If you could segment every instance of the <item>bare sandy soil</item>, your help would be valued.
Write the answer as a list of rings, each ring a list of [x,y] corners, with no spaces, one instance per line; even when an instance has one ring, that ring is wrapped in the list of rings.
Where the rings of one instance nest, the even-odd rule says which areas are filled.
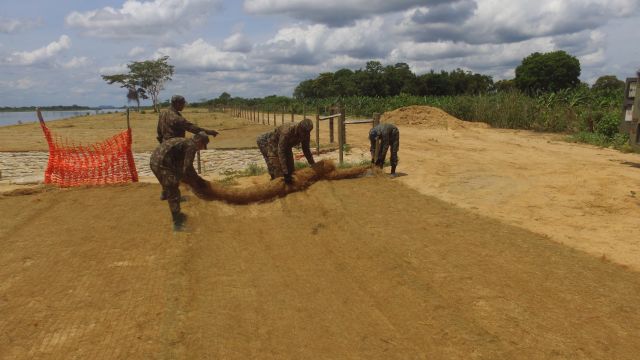
[[[414,125],[399,125],[401,134],[398,172],[405,174],[399,180],[420,192],[487,216],[543,234],[561,243],[640,270],[640,219],[637,215],[640,208],[640,154],[626,154],[610,149],[597,148],[589,145],[568,143],[562,140],[562,135],[512,130],[490,129],[480,124],[461,122],[438,110],[428,109],[430,120]],[[350,124],[348,141],[356,146],[368,149],[366,134],[369,127]],[[406,123],[406,114],[389,114],[383,121]]]
[[[167,205],[157,199],[159,186],[142,184],[115,187],[65,190],[0,198],[3,216],[0,220],[0,357],[4,359],[115,358],[138,359],[171,358],[181,359],[322,358],[529,359],[533,358],[634,359],[640,351],[636,335],[640,329],[640,279],[636,273],[537,235],[420,194],[394,180],[371,178],[317,183],[307,191],[265,204],[234,206],[191,198],[183,205],[190,222],[190,234],[171,234]]]
[[[211,113],[201,109],[186,109],[182,114],[190,121],[195,123],[204,128],[218,130],[221,134],[209,143],[209,148],[225,149],[234,148],[251,148],[256,146],[255,140],[258,135],[273,128],[273,126],[251,124],[248,120],[233,118],[227,113]],[[126,114],[119,113],[78,117],[74,118],[47,122],[47,126],[51,129],[53,133],[71,141],[77,141],[86,144],[103,141],[126,129]],[[49,151],[38,122],[19,125],[5,126],[0,127],[0,151]],[[130,112],[130,124],[133,131],[133,152],[153,151],[158,144],[156,138],[156,130],[158,118],[158,114],[149,113],[143,114]],[[281,123],[280,116],[277,123]]]
[[[417,114],[389,114],[382,120],[400,123],[400,178],[369,178],[316,183],[308,190],[269,203],[237,206],[191,198],[183,206],[189,217],[190,233],[172,235],[167,204],[158,200],[159,185],[146,184],[66,190],[39,188],[27,195],[0,195],[0,359],[118,358],[135,359],[163,358],[194,359],[208,358],[527,359],[636,359],[640,349],[637,334],[640,329],[640,277],[638,202],[640,155],[566,143],[556,135],[489,129],[480,124],[466,124],[429,109],[430,118],[416,123]],[[348,125],[347,140],[353,147],[367,148],[368,125]],[[241,186],[267,181],[265,176],[240,179]],[[328,137],[323,123],[322,142]]]

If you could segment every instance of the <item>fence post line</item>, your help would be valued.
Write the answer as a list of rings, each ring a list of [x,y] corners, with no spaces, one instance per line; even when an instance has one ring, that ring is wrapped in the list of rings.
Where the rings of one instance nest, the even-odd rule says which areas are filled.
[[[306,104],[303,103],[302,113],[303,117],[303,119],[306,118]],[[317,111],[316,113],[318,114],[319,112]]]
[[[273,116],[274,126],[277,126],[277,117],[276,119],[277,112],[277,108],[275,105],[273,111]]]
[[[282,125],[284,125],[284,120],[286,109],[285,105],[284,107],[283,105],[281,117]]]
[[[268,106],[266,111],[267,119],[267,125],[270,125],[270,110]]]
[[[317,150],[316,155],[320,155],[320,131],[319,127],[320,123],[320,117],[319,113],[320,112],[316,113],[316,130],[315,128],[316,148]]]
[[[130,109],[127,105],[126,122],[127,120],[127,128],[130,129]]]
[[[339,164],[343,164],[343,156],[345,140],[345,133],[344,114],[342,111],[341,114],[338,118],[338,135],[339,157]],[[341,111],[345,109],[340,108],[340,112]]]
[[[291,121],[293,124],[294,120],[294,112],[293,105],[291,105]]]
[[[378,113],[373,113],[373,123],[372,127],[374,127],[380,124],[380,114]]]
[[[339,120],[341,123],[340,128],[342,135],[342,145],[346,144],[346,114],[345,107],[340,105],[339,110],[341,115],[340,116]]]
[[[333,117],[329,119],[329,137],[330,135],[329,141],[330,143],[334,143],[334,119]],[[331,110],[329,115],[333,115]],[[326,112],[326,108],[325,106],[325,110]]]

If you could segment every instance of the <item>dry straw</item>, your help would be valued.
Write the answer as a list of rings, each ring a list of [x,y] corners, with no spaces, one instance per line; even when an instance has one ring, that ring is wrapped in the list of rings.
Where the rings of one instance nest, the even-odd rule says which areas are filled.
[[[281,178],[262,184],[255,185],[244,188],[230,188],[204,180],[198,176],[192,176],[182,180],[189,185],[196,196],[204,200],[212,201],[217,200],[224,201],[231,204],[247,204],[266,201],[281,197],[293,192],[304,190],[314,183],[321,180],[336,180],[360,177],[371,170],[367,167],[357,167],[345,169],[337,169],[335,165],[332,161],[323,160],[318,162],[311,167],[296,171],[293,177],[293,184],[287,185]]]

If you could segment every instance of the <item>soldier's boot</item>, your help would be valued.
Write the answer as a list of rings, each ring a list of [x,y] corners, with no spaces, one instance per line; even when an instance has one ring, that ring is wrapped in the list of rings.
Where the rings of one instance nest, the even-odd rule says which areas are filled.
[[[391,175],[392,177],[396,177],[397,176],[396,173],[396,165],[392,165],[391,170]]]
[[[172,212],[173,226],[173,231],[180,232],[185,231],[185,228],[186,216],[184,213],[180,212]]]

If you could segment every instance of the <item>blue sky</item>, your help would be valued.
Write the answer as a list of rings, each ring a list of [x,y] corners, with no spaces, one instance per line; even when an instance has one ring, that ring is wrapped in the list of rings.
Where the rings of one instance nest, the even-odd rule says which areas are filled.
[[[101,1],[1,0],[0,5],[0,106],[55,105],[124,105],[126,92],[114,85],[107,85],[99,76],[126,71],[126,63],[168,55],[177,72],[160,95],[163,100],[178,92],[193,101],[218,97],[224,90],[234,96],[259,97],[273,94],[290,96],[298,83],[321,72],[363,68],[367,60],[379,60],[385,65],[406,61],[416,73],[461,68],[490,75],[496,80],[513,77],[515,67],[530,53],[564,50],[579,58],[582,66],[582,80],[591,83],[599,76],[613,74],[622,79],[632,75],[640,66],[640,48],[637,44],[637,29],[640,22],[640,0],[634,0],[325,0],[321,1],[295,0],[119,0]]]

